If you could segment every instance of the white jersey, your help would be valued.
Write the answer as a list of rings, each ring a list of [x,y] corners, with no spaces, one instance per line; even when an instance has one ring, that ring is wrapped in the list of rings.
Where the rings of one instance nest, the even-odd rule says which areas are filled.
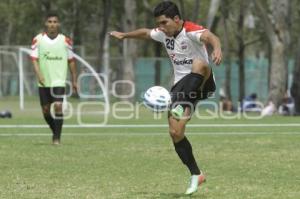
[[[203,27],[194,23],[187,21],[185,21],[182,29],[180,33],[175,37],[169,37],[164,33],[157,28],[152,30],[150,35],[152,39],[163,43],[171,60],[173,65],[175,78],[174,79],[174,84],[176,83],[186,75],[191,73],[192,65],[194,59],[197,58],[208,63],[208,54],[204,43],[199,40],[203,32],[207,30]]]

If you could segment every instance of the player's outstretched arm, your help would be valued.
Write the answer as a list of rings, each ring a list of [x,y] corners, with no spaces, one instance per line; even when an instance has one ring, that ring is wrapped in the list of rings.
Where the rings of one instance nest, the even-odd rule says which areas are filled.
[[[203,32],[200,38],[200,40],[204,42],[204,43],[212,46],[213,47],[212,58],[213,62],[218,65],[221,63],[222,58],[222,54],[221,45],[220,41],[218,37],[208,30],[204,32]]]
[[[151,29],[144,28],[140,28],[142,29],[138,29],[130,32],[123,32],[113,31],[109,33],[112,36],[116,38],[121,40],[126,38],[141,39],[151,39],[150,35]]]

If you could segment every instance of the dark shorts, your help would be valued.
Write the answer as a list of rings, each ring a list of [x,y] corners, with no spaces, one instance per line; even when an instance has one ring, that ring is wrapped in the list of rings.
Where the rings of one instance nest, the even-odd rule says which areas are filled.
[[[61,102],[63,101],[63,97],[65,93],[65,87],[39,87],[39,91],[40,101],[41,106],[52,104],[54,102]]]
[[[182,101],[185,103],[192,105],[193,111],[195,108],[197,103],[201,100],[207,99],[213,95],[216,89],[216,86],[213,73],[211,70],[211,73],[209,77],[204,84],[201,90],[201,87],[192,97],[192,99]],[[180,99],[180,95],[183,95],[184,91],[183,89],[186,81],[189,81],[188,78],[183,77],[183,78],[174,85],[171,89],[171,97],[172,101],[171,108],[174,108],[177,104],[181,104],[180,103],[178,100],[179,97]]]

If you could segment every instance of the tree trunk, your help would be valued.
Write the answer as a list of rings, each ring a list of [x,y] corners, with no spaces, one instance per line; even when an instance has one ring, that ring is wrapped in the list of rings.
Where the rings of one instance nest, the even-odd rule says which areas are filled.
[[[244,56],[244,52],[245,48],[244,41],[244,33],[243,29],[244,23],[244,14],[245,8],[244,10],[246,0],[241,0],[240,4],[240,8],[238,24],[238,30],[239,32],[237,40],[238,40],[238,49],[239,75],[239,101],[242,102],[242,101],[245,96],[245,75]]]
[[[286,20],[288,16],[289,6],[289,0],[271,0],[271,6],[272,14],[274,22],[273,23],[273,33],[271,38],[272,42],[271,41],[272,55],[271,57],[272,61],[270,79],[270,85],[269,100],[273,102],[277,108],[279,107],[286,92],[287,84],[288,60],[286,57],[287,53],[286,52],[289,41],[289,34],[287,25]]]
[[[3,30],[1,30],[2,34],[3,36],[4,34],[3,44],[9,46],[11,42],[11,38],[14,28],[14,16],[12,12],[9,12],[8,16],[7,17],[7,27]],[[13,4],[13,2],[11,2],[11,0],[8,2],[8,6],[9,4]],[[5,30],[6,28],[6,32]],[[9,9],[9,6],[8,7]]]
[[[211,29],[215,19],[215,17],[220,5],[220,0],[211,0],[210,2],[210,6],[207,18],[207,25],[206,25],[208,29]]]
[[[293,98],[294,98],[295,108],[295,115],[300,115],[300,77],[299,79],[300,75],[300,38],[298,41],[298,48],[296,58],[296,62],[294,67],[293,76],[293,81],[291,89],[291,93]]]
[[[52,5],[50,0],[43,0],[41,1],[42,5],[41,3],[42,8],[41,6],[42,11],[45,13],[45,17],[47,15],[52,8]]]
[[[199,12],[200,6],[200,0],[195,0],[194,2],[192,18],[191,19],[192,21],[197,23],[198,21]]]
[[[268,100],[272,102],[277,109],[281,103],[287,88],[287,69],[288,61],[286,57],[287,55],[286,53],[288,48],[289,40],[289,33],[287,21],[289,16],[290,0],[272,0],[270,5],[271,15],[268,15],[267,11],[263,8],[262,4],[259,0],[255,0],[256,7],[257,7],[263,21],[266,34],[267,34],[271,47],[271,58],[270,62],[271,66],[270,71],[270,76],[269,93]]]
[[[145,13],[145,27],[149,27],[150,24],[151,26],[151,20],[153,20],[152,17],[153,17],[152,8],[147,0],[143,0],[143,4],[146,12]],[[154,79],[155,85],[160,85],[161,83],[161,60],[156,60],[155,63],[155,75]],[[161,57],[162,49],[161,44],[157,42],[158,43],[155,43],[154,53],[157,58]],[[146,43],[144,45],[143,51],[144,51],[143,55],[146,56],[147,54],[147,50],[150,44]]]
[[[81,0],[77,1],[73,1],[73,11],[72,16],[74,20],[73,23],[72,37],[74,45],[81,45],[81,26],[80,21],[81,13],[80,15],[82,1]]]
[[[228,10],[225,6],[227,5],[227,2],[221,1],[222,22],[224,30],[223,39],[223,52],[225,68],[225,80],[224,84],[225,94],[228,99],[231,100],[231,69],[229,53],[229,44],[228,37],[229,39],[228,32],[227,22],[228,14]]]
[[[124,40],[123,53],[123,57],[124,61],[123,68],[122,79],[132,83],[132,84],[127,83],[123,83],[121,87],[121,94],[123,95],[127,95],[131,93],[132,89],[136,89],[131,87],[135,84],[134,64],[137,53],[136,40],[130,39],[126,39],[128,40]],[[124,15],[124,19],[123,23],[125,32],[131,31],[135,29],[136,29],[136,20],[135,22],[136,16],[136,1],[129,0],[125,0],[124,3],[125,12]],[[133,96],[131,97],[127,97],[122,100],[125,100],[133,101]]]
[[[149,0],[143,0],[143,4],[145,11],[143,13],[143,18],[144,18],[142,26],[145,27],[149,27],[153,26],[153,9],[150,5],[148,1]],[[149,46],[150,48],[151,50],[154,49],[154,54],[156,54],[156,48],[152,48],[151,47],[153,46],[149,45],[149,43],[148,41],[144,41],[141,46],[142,50],[142,53],[139,54],[145,57],[147,57],[149,54]]]
[[[179,7],[181,15],[182,18],[185,19],[185,10],[184,1],[182,0],[178,0],[179,3]]]
[[[99,59],[100,57],[99,63],[97,69],[98,72],[102,72],[103,68],[103,59],[105,40],[106,36],[109,22],[111,13],[112,5],[111,0],[102,0],[103,3],[102,4],[104,8],[103,11],[103,19],[101,24],[100,25],[99,43]]]
[[[284,56],[285,54],[285,48],[284,44],[280,41],[276,39],[273,42],[272,47],[271,64],[272,62],[270,74],[269,97],[269,101],[272,101],[275,105],[277,108],[281,103],[284,95],[286,91],[287,73],[287,63]]]

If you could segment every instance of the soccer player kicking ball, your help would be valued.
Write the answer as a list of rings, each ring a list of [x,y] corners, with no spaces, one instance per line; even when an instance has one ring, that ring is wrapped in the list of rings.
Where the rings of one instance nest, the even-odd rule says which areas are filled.
[[[215,92],[215,84],[212,70],[208,65],[209,61],[206,45],[210,45],[213,49],[211,56],[214,63],[218,65],[220,64],[222,57],[221,47],[219,39],[212,33],[203,27],[189,21],[185,21],[181,18],[177,5],[169,1],[165,1],[158,4],[154,10],[154,14],[158,27],[154,29],[150,29],[144,28],[125,33],[114,31],[109,34],[119,39],[131,38],[142,39],[152,39],[163,43],[172,62],[175,76],[174,80],[174,85],[171,89],[172,103],[168,117],[169,127],[169,132],[175,147],[175,150],[182,161],[188,168],[191,174],[191,178],[189,186],[184,194],[190,195],[197,191],[199,185],[205,181],[205,176],[200,170],[195,160],[192,150],[192,146],[184,134],[186,124],[190,119],[193,112],[198,101],[207,98],[211,92]]]
[[[70,69],[72,81],[73,92],[77,92],[77,84],[76,67],[72,49],[72,44],[71,40],[62,34],[59,33],[59,27],[60,25],[58,15],[54,13],[51,13],[47,15],[45,23],[46,31],[37,35],[33,40],[32,45],[32,51],[31,56],[38,82],[40,101],[41,106],[44,118],[53,133],[52,142],[55,146],[60,144],[61,134],[63,123],[63,114],[62,107],[63,95],[65,94],[65,90],[68,65]],[[55,116],[54,118],[50,113],[50,107],[52,103],[54,104]]]

